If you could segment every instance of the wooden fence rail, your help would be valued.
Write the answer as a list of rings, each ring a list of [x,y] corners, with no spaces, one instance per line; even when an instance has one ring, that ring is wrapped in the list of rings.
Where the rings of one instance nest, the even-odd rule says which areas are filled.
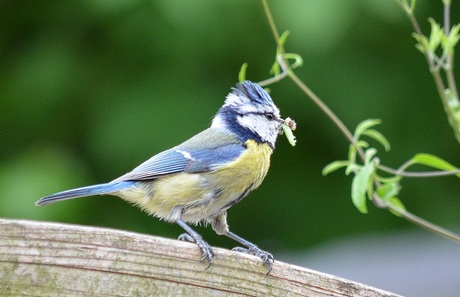
[[[207,264],[200,262],[201,254],[196,245],[180,241],[109,229],[31,221],[0,219],[0,296],[211,296],[339,296],[397,296],[397,295],[354,282],[293,265],[276,261],[270,274],[266,275],[267,269],[261,262],[259,258],[218,248],[214,249],[215,257],[210,268],[206,270]]]

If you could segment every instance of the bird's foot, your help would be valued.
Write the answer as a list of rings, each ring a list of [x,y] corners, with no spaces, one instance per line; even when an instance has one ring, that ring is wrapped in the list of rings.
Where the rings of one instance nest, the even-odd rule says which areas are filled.
[[[236,247],[231,250],[252,255],[260,257],[263,261],[268,267],[269,269],[267,273],[267,276],[271,271],[273,266],[274,260],[274,258],[272,254],[267,252],[260,249],[255,245],[252,245],[247,248],[240,247]]]
[[[202,252],[202,257],[201,261],[207,261],[209,264],[207,268],[207,269],[210,267],[214,254],[212,249],[210,245],[201,238],[201,236],[194,237],[187,233],[183,233],[185,234],[181,234],[178,238],[178,240],[196,243],[201,250]]]

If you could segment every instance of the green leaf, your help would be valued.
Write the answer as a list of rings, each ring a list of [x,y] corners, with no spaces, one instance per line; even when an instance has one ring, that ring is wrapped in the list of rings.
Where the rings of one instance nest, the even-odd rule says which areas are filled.
[[[248,65],[248,63],[245,63],[241,66],[238,77],[239,82],[242,82],[246,80],[246,72]]]
[[[390,144],[386,138],[379,132],[377,130],[371,129],[370,129],[363,131],[363,133],[362,134],[372,138],[378,142],[384,147],[385,151],[389,151],[390,149]]]
[[[286,53],[284,56],[285,58],[291,60],[295,60],[293,61],[295,62],[290,65],[291,69],[298,68],[296,67],[301,67],[303,64],[303,60],[301,56],[297,54],[291,53]]]
[[[399,211],[392,210],[391,208],[389,209],[391,213],[399,217],[402,215],[397,211],[401,212],[405,212],[405,207],[401,200],[397,197],[392,197],[387,200],[386,201],[387,205],[391,207],[395,208]]]
[[[281,68],[278,62],[278,58],[281,54],[280,49],[280,47],[278,47],[277,50],[275,61],[270,70],[269,73],[275,76],[279,75],[281,72]],[[283,47],[290,33],[289,31],[284,31],[278,40],[279,42],[279,46]]]
[[[459,23],[458,25],[453,26],[450,31],[449,36],[445,36],[443,33],[442,47],[444,50],[446,54],[452,54],[454,50],[454,48],[458,42],[460,37],[459,33],[460,27]]]
[[[355,139],[359,139],[360,135],[365,131],[372,127],[381,123],[381,120],[377,119],[367,119],[358,124],[358,126],[356,127],[354,135]]]
[[[440,27],[440,25],[436,23],[435,19],[430,18],[429,21],[431,25],[431,33],[429,38],[428,49],[430,52],[434,54],[434,53],[439,46],[442,38],[443,32]]]
[[[358,142],[357,140],[357,144],[356,142],[357,146],[358,146],[362,148],[367,148],[369,147],[369,143],[363,140],[359,140]]]
[[[348,155],[348,159],[350,163],[356,163],[356,152],[357,152],[355,147],[352,145],[350,145],[349,148]]]
[[[387,201],[391,199],[392,197],[396,196],[399,192],[400,188],[399,184],[395,182],[391,182],[383,185],[376,190],[377,194],[382,200]]]
[[[284,45],[286,41],[288,36],[289,36],[290,32],[287,30],[283,32],[279,39],[279,43],[281,46],[285,46]]]
[[[425,53],[428,51],[428,39],[424,35],[413,33],[412,36],[416,39],[417,43],[415,46],[418,50],[424,54]]]
[[[345,172],[346,175],[348,175],[353,172],[356,171],[358,171],[363,167],[355,163],[349,163],[349,164],[346,169]]]
[[[349,161],[345,160],[341,161],[335,161],[327,165],[323,168],[322,173],[324,176],[330,173],[338,170],[349,165]]]
[[[272,66],[269,72],[272,75],[276,76],[280,74],[281,73],[281,69],[279,64],[277,60],[276,60]]]
[[[364,165],[358,173],[354,176],[352,183],[352,201],[355,207],[362,213],[367,213],[366,198],[366,194],[371,182],[373,174],[375,170],[375,166],[373,162],[369,162]]]
[[[365,151],[365,163],[367,167],[368,163],[374,162],[372,162],[372,158],[376,155],[377,151],[375,148],[369,148],[369,149]]]
[[[444,160],[436,156],[429,154],[421,153],[416,155],[409,161],[411,166],[412,165],[419,164],[445,171],[451,171],[458,170],[458,168]],[[457,177],[460,177],[460,174],[456,174]]]

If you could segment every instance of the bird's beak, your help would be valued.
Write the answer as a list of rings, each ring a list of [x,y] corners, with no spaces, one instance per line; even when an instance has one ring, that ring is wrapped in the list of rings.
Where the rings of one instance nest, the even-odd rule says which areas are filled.
[[[282,125],[285,123],[285,120],[281,118],[278,120],[279,124],[279,128],[278,126],[279,132],[278,131],[279,135],[282,135],[283,133]]]

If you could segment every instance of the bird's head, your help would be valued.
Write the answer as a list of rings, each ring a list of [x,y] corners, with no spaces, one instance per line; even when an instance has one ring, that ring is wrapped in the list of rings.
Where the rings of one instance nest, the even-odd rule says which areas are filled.
[[[244,141],[251,139],[261,143],[268,143],[273,149],[277,138],[280,132],[281,125],[284,121],[280,116],[280,111],[275,105],[273,101],[266,91],[258,85],[249,81],[245,81],[237,84],[227,96],[224,104],[219,110],[213,120],[212,127],[220,127],[229,129]]]

